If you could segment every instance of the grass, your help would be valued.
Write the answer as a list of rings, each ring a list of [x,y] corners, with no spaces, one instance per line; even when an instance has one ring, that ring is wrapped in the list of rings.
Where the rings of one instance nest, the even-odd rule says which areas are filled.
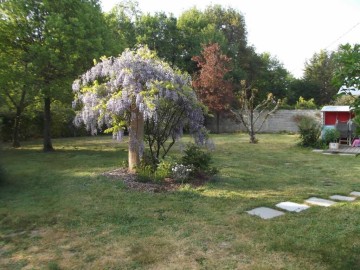
[[[248,215],[245,211],[261,206],[273,207],[280,201],[302,202],[311,196],[326,197],[335,194],[347,195],[354,190],[360,191],[360,159],[352,156],[323,155],[296,146],[296,135],[259,135],[260,144],[250,145],[245,134],[213,135],[216,146],[213,156],[220,171],[219,179],[196,189],[186,186],[174,193],[144,193],[128,190],[121,181],[107,179],[99,174],[118,167],[127,157],[126,143],[119,144],[106,137],[100,137],[54,140],[55,153],[41,153],[41,141],[30,141],[19,149],[11,149],[5,145],[1,154],[7,179],[0,187],[0,269],[330,269],[360,269],[360,264],[360,200],[349,203],[341,203],[329,208],[313,207],[301,213],[292,213],[270,220],[264,220]],[[178,155],[176,145],[172,155]]]

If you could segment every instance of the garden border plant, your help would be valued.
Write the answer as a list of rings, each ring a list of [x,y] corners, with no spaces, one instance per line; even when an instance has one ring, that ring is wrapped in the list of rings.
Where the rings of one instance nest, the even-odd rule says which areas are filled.
[[[188,143],[181,157],[178,160],[168,156],[165,158],[160,160],[156,168],[153,168],[151,158],[148,151],[144,152],[148,154],[144,155],[139,167],[137,167],[137,179],[141,182],[153,182],[163,184],[169,179],[178,183],[184,184],[185,183],[201,183],[210,180],[219,172],[218,168],[212,165],[213,161],[210,150],[193,143]]]
[[[299,145],[305,147],[318,147],[322,144],[321,140],[319,140],[321,133],[321,126],[319,121],[315,118],[311,116],[305,115],[296,115],[292,118],[297,124],[299,131],[300,140]]]

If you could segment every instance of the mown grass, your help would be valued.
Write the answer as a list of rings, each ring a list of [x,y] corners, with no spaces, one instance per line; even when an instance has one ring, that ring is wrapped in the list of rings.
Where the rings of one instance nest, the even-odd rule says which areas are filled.
[[[19,149],[2,148],[2,160],[7,179],[0,187],[0,269],[330,269],[360,269],[360,199],[351,203],[341,203],[329,208],[313,207],[301,213],[292,213],[270,220],[264,220],[248,215],[245,211],[261,206],[273,207],[280,201],[302,202],[311,196],[326,197],[335,194],[347,195],[354,190],[360,191],[360,159],[352,156],[326,156],[296,146],[296,135],[259,135],[260,144],[250,145],[245,134],[213,135],[217,147],[213,155],[216,164],[220,170],[218,180],[197,188],[186,186],[173,193],[144,193],[130,190],[120,181],[103,177],[100,173],[118,168],[127,157],[126,143],[117,144],[108,137],[100,137],[54,140],[55,153],[41,153],[41,141],[29,142]],[[176,146],[172,155],[178,155]]]

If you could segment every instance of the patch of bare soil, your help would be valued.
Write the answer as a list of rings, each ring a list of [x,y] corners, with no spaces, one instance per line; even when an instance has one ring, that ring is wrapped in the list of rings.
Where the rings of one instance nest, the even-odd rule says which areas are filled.
[[[137,181],[137,177],[135,173],[131,173],[125,168],[121,168],[112,171],[103,173],[102,175],[117,180],[123,181],[128,188],[133,190],[149,192],[165,192],[174,191],[178,189],[182,184],[177,182],[173,179],[169,178],[164,179],[161,183],[157,183],[147,182],[146,183]]]
[[[169,192],[177,190],[182,184],[178,182],[171,178],[165,178],[161,183],[147,182],[138,182],[136,173],[131,173],[125,168],[120,168],[115,170],[103,173],[102,175],[112,179],[117,180],[123,181],[128,188],[133,190],[147,192]],[[199,175],[197,179],[192,181],[189,184],[194,187],[198,187],[203,185],[209,179],[204,175]]]

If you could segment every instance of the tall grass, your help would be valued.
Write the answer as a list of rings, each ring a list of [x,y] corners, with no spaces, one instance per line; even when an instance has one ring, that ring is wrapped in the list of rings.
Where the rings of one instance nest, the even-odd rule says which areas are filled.
[[[335,194],[347,194],[351,191],[360,189],[360,160],[352,156],[327,156],[297,147],[297,137],[293,135],[259,135],[260,144],[249,144],[247,134],[213,135],[216,146],[213,157],[220,171],[218,180],[196,188],[184,185],[179,191],[168,193],[149,193],[130,190],[119,180],[105,178],[100,173],[118,168],[127,157],[126,142],[119,144],[106,137],[101,137],[54,140],[55,153],[42,153],[40,140],[29,142],[19,149],[3,148],[3,164],[8,176],[5,182],[0,188],[0,269],[100,269],[330,269],[360,269],[360,229],[358,219],[360,215],[360,199],[351,203],[341,203],[329,208],[312,207],[301,213],[292,213],[270,220],[264,220],[248,215],[245,211],[260,206],[274,207],[276,203],[283,201],[301,202],[311,196],[326,197]],[[176,146],[171,155],[180,156]]]

